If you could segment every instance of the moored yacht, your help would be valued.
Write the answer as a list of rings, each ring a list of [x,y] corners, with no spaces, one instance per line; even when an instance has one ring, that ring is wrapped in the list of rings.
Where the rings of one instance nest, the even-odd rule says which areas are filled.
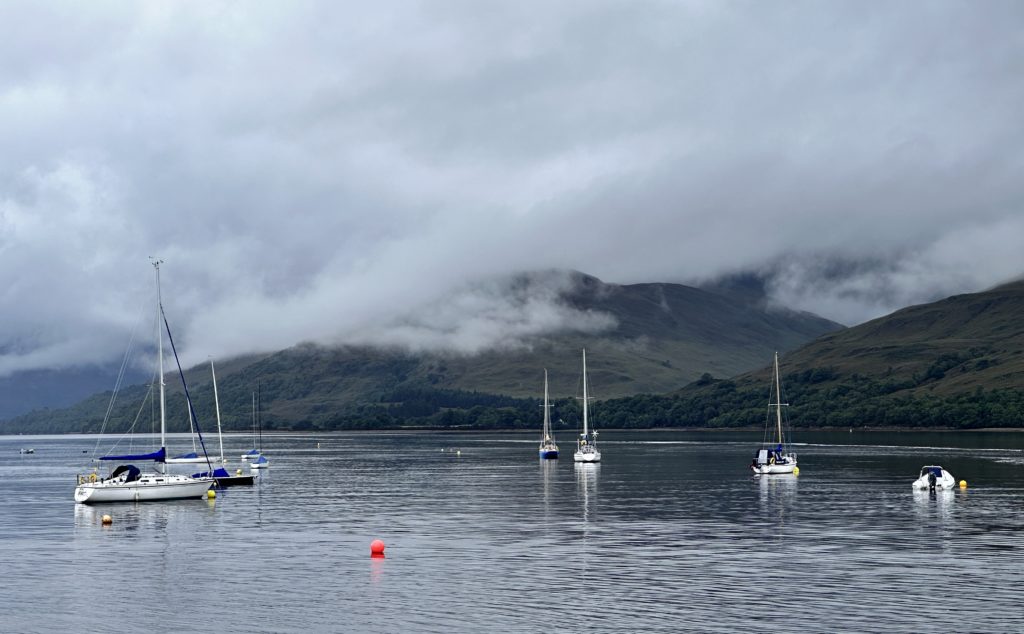
[[[589,430],[588,423],[589,399],[587,374],[586,367],[586,354],[584,348],[582,357],[583,359],[583,391],[582,408],[583,430],[577,441],[577,449],[574,455],[574,462],[595,463],[601,461],[601,454],[597,446],[597,430]]]
[[[928,465],[921,468],[919,478],[912,483],[912,488],[917,489],[925,490],[932,489],[952,489],[957,486],[955,478],[947,471],[940,466],[932,465]]]
[[[772,388],[769,400],[769,414],[766,420],[765,439],[760,450],[756,454],[751,464],[752,471],[757,475],[798,473],[797,456],[788,449],[783,430],[782,409],[783,405],[781,391],[781,383],[779,373],[778,354],[776,351],[774,359],[774,372]],[[772,425],[772,413],[774,413],[774,425]]]
[[[548,374],[546,368],[544,371],[544,399],[543,408],[544,408],[542,437],[539,448],[539,457],[542,459],[557,459],[559,454],[559,449],[552,436],[551,431],[550,411],[548,385]]]
[[[79,476],[73,499],[79,503],[120,502],[176,499],[204,496],[215,481],[210,477],[195,477],[166,473],[166,466],[152,473],[144,473],[133,464],[124,464],[115,468],[108,477],[102,478],[95,472]],[[163,333],[165,328],[173,350],[173,339],[163,310],[160,289],[160,260],[153,260],[156,276],[158,313],[157,346],[157,381],[159,385],[160,423],[160,448],[152,453],[112,456],[103,456],[99,460],[124,462],[151,461],[157,464],[166,464],[166,405],[163,366]],[[190,416],[195,417],[186,385],[184,388]],[[179,365],[179,374],[184,378]],[[198,420],[196,430],[198,434]]]

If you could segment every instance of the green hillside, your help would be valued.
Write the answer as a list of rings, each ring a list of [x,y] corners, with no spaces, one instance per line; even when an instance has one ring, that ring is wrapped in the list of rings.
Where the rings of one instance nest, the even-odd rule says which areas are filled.
[[[580,350],[587,347],[591,382],[598,398],[673,391],[707,373],[726,377],[757,367],[774,350],[789,350],[842,326],[811,314],[763,308],[739,298],[675,284],[612,285],[582,274],[574,274],[573,290],[562,295],[560,301],[575,309],[612,315],[616,326],[595,336],[569,331],[536,338],[521,346],[473,355],[416,353],[358,347],[324,348],[307,344],[273,354],[252,356],[218,364],[218,386],[225,429],[248,429],[253,392],[259,383],[263,395],[264,419],[270,427],[286,428],[392,425],[434,417],[460,417],[458,424],[478,424],[481,417],[496,423],[514,421],[507,408],[533,413],[545,368],[549,369],[552,395],[571,398],[579,392]],[[0,424],[5,432],[98,431],[110,396],[98,394],[68,409],[36,411]],[[186,372],[200,421],[209,428],[214,420],[209,369],[205,364]],[[119,394],[111,421],[112,429],[124,429],[135,421],[147,387],[133,387]],[[187,417],[180,389],[172,388],[168,398],[171,429],[187,429]],[[152,409],[143,410],[149,417],[136,425],[149,429]],[[168,387],[179,384],[168,375]],[[506,408],[497,414],[487,408]]]
[[[780,358],[785,397],[791,405],[788,414],[795,425],[845,427],[876,426],[970,428],[1024,426],[1024,280],[979,293],[960,295],[929,304],[910,307],[855,327],[828,334]],[[764,420],[770,377],[769,354],[762,369],[722,381],[707,377],[665,398],[639,397],[615,401],[605,405],[613,424],[644,426],[674,425],[695,426],[761,425]]]

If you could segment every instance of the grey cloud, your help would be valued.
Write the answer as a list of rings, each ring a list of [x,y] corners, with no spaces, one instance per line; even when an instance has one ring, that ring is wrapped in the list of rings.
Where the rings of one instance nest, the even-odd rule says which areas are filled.
[[[5,3],[0,9],[0,273],[6,315],[0,348],[0,373],[116,357],[134,317],[152,294],[146,255],[164,257],[167,309],[190,358],[281,348],[301,341],[350,342],[359,339],[471,350],[518,341],[576,318],[542,293],[525,302],[480,287],[520,270],[579,269],[612,282],[691,281],[752,270],[770,274],[773,300],[851,324],[909,303],[991,285],[1024,270],[1012,237],[1021,237],[1023,84],[1021,77],[1023,11],[1018,3],[792,3],[598,2],[275,3],[75,4]]]

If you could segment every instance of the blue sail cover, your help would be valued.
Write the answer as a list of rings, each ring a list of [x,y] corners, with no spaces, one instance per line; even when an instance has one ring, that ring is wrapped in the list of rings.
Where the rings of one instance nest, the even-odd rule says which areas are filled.
[[[230,475],[225,468],[216,468],[213,473],[212,477],[219,478],[225,478],[230,477]],[[192,478],[201,478],[210,477],[210,472],[206,471],[208,472],[203,472],[192,474]]]
[[[100,460],[111,461],[137,461],[152,460],[158,462],[164,462],[166,458],[166,450],[162,446],[158,451],[147,454],[124,455],[116,456],[104,456],[100,458]]]
[[[141,471],[139,468],[133,465],[121,465],[114,470],[110,477],[112,479],[117,477],[123,473],[126,473],[125,482],[132,482],[140,479]]]
[[[191,452],[173,457],[176,459],[196,459],[200,456],[195,452]]]

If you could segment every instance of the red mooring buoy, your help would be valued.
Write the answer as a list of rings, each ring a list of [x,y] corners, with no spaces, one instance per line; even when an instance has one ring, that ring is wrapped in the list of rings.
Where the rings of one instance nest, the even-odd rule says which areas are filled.
[[[370,545],[370,549],[371,555],[380,556],[384,554],[385,547],[385,543],[379,539],[374,539]]]

